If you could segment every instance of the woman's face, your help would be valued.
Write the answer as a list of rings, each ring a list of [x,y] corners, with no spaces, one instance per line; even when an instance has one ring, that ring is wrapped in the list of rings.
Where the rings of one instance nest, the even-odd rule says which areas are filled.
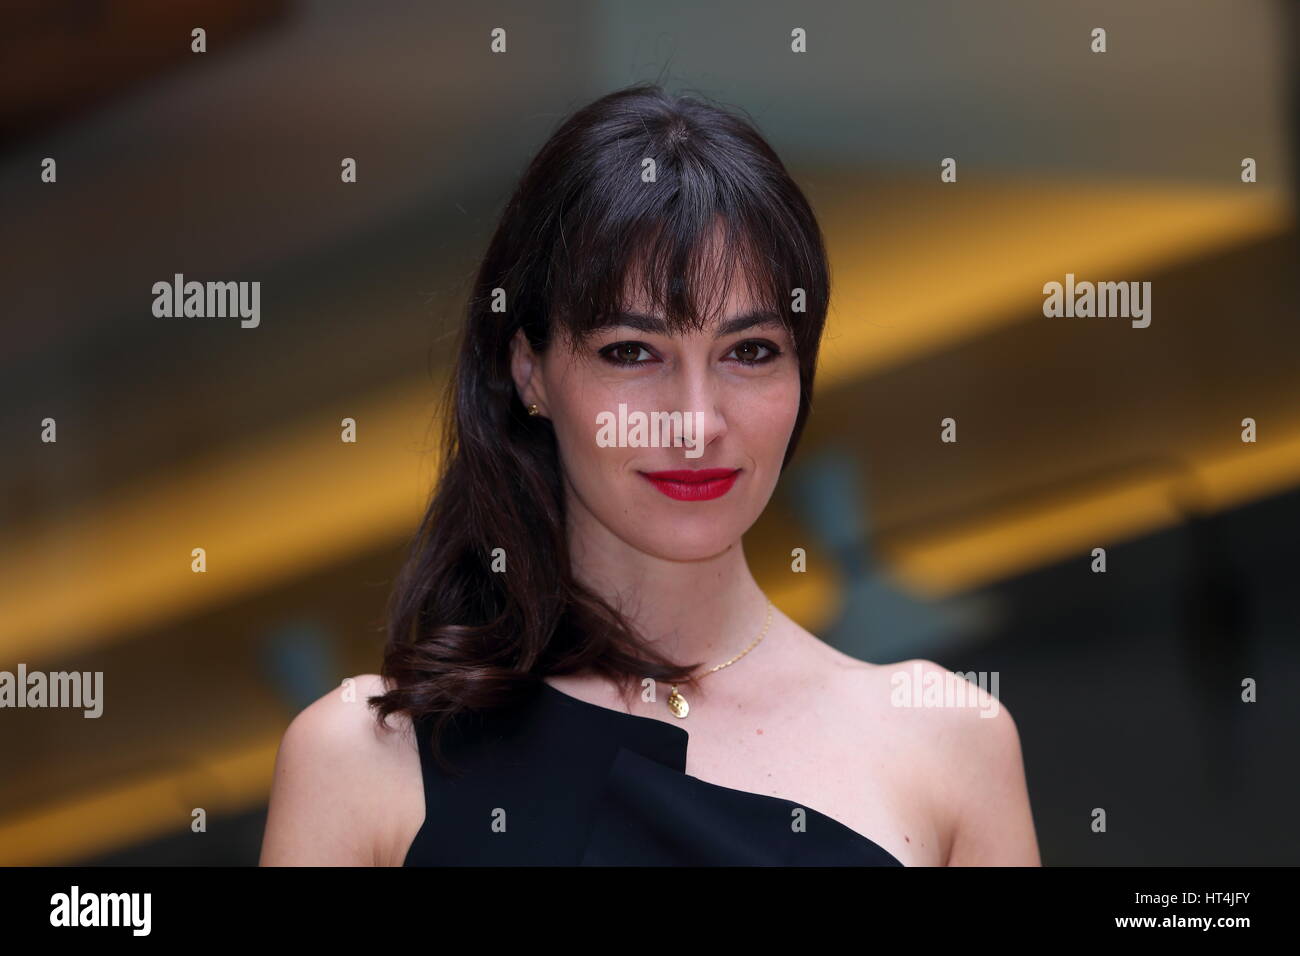
[[[553,423],[565,477],[570,527],[582,534],[606,532],[633,549],[664,559],[682,561],[708,558],[727,550],[753,525],[774,491],[800,405],[799,367],[792,340],[777,317],[754,313],[750,291],[739,273],[717,320],[703,331],[669,336],[660,317],[650,315],[642,298],[633,293],[617,323],[596,331],[575,351],[559,340],[539,356],[529,349],[521,333],[515,340],[514,375],[523,403],[535,402]]]

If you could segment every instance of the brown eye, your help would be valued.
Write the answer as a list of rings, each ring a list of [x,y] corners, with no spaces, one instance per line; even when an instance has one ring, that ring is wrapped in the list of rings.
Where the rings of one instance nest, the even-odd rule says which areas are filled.
[[[612,364],[624,366],[638,364],[643,364],[645,360],[640,357],[643,353],[649,355],[648,351],[642,344],[635,342],[619,342],[606,347],[600,351],[601,357]]]
[[[731,352],[741,364],[748,365],[764,364],[779,355],[780,351],[774,344],[756,340],[748,340],[737,345]]]

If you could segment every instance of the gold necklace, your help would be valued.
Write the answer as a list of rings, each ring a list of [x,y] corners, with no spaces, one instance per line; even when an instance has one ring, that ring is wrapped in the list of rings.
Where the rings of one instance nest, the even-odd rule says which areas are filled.
[[[718,665],[701,675],[700,679],[736,662],[756,646],[765,636],[770,625],[773,604],[769,598],[767,602],[767,610],[765,624],[758,637],[742,652],[725,663]],[[678,690],[677,685],[673,683],[667,702],[669,709],[676,717],[683,719],[687,717],[689,712],[689,704]]]

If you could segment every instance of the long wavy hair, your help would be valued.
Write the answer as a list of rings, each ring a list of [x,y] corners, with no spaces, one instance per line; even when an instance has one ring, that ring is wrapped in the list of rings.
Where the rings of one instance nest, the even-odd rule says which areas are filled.
[[[432,753],[449,770],[439,740],[446,725],[463,712],[489,711],[515,702],[544,676],[593,669],[629,692],[643,677],[686,684],[698,662],[684,666],[658,653],[614,606],[575,580],[570,563],[562,477],[553,425],[524,409],[511,374],[510,342],[520,328],[535,351],[578,343],[606,315],[622,310],[626,291],[636,282],[674,332],[705,327],[737,271],[747,280],[757,305],[781,317],[795,343],[801,382],[800,407],[781,468],[789,464],[809,412],[817,355],[829,300],[829,269],[820,228],[807,200],[750,120],[700,98],[670,95],[657,85],[640,84],[604,96],[567,118],[536,154],[510,197],[476,275],[443,416],[445,453],[437,483],[391,593],[382,674],[393,689],[368,699],[381,723],[394,711],[432,722]],[[494,556],[505,554],[505,571],[493,569]]]

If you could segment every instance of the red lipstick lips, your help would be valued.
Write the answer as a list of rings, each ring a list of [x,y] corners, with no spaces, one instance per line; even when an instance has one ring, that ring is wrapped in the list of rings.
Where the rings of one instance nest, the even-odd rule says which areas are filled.
[[[728,493],[741,469],[714,468],[693,470],[671,470],[640,473],[663,494],[676,500],[697,501],[714,499]]]

